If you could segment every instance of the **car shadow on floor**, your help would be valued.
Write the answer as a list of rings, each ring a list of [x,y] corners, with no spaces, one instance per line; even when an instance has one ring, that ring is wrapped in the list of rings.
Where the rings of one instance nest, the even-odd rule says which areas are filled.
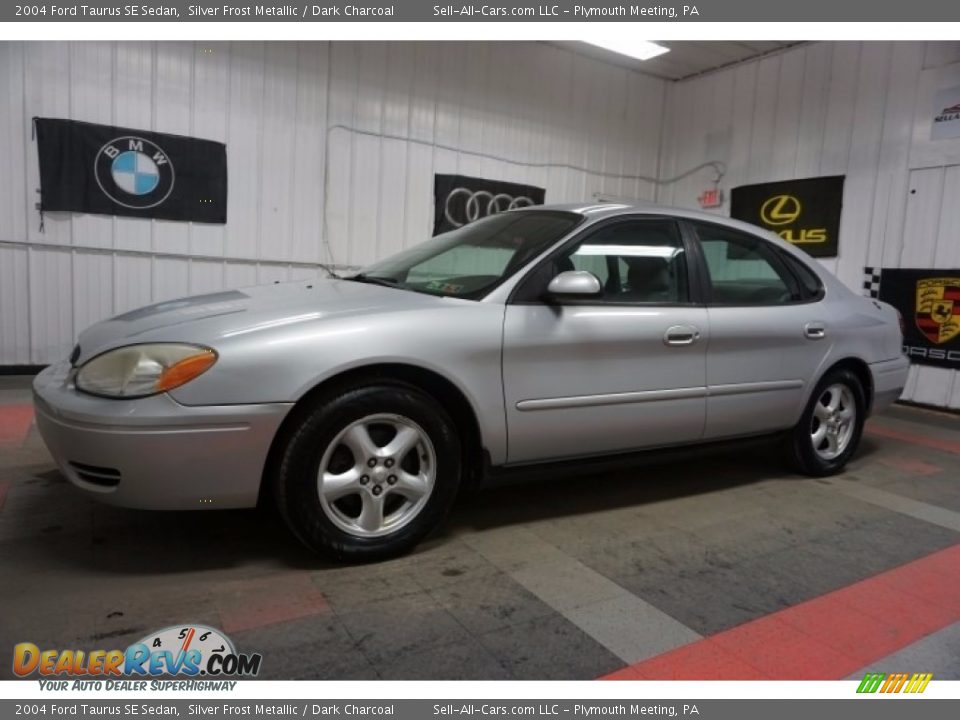
[[[59,564],[111,574],[166,574],[228,570],[233,568],[322,569],[333,564],[311,554],[289,533],[273,507],[213,512],[131,510],[103,505],[79,493],[55,470],[38,466],[0,521],[0,546],[14,544],[17,553],[4,563],[5,570],[27,572],[31,566],[48,567],[54,557]],[[614,469],[601,472],[555,466],[548,474],[513,477],[509,483],[471,489],[462,493],[445,527],[413,553],[423,552],[464,531],[472,532],[627,507],[636,507],[773,480],[796,482],[803,479],[786,471],[777,447],[760,443],[746,452],[715,450],[668,459],[630,458]],[[865,436],[851,469],[867,464],[879,447]]]
[[[629,507],[641,508],[647,505],[725,490],[771,480],[788,482],[823,481],[807,478],[790,470],[779,445],[772,442],[756,442],[740,450],[718,447],[681,451],[663,456],[633,456],[613,471],[568,470],[558,467],[555,472],[524,479],[521,475],[500,486],[482,487],[469,492],[462,498],[447,524],[446,534],[461,530],[480,531],[506,525],[527,523]],[[852,472],[868,463],[881,447],[865,435],[848,467]]]
[[[148,511],[107,506],[87,497],[71,486],[56,469],[48,469],[24,481],[24,492],[18,494],[4,513],[15,512],[18,517],[12,521],[20,526],[0,531],[0,545],[17,542],[19,557],[12,562],[27,569],[34,555],[55,556],[57,562],[113,574],[154,574],[196,572],[255,566],[318,568],[318,560],[290,534],[272,507],[208,512],[182,511]],[[40,567],[50,567],[49,559],[37,558]],[[2,523],[12,522],[4,516]]]

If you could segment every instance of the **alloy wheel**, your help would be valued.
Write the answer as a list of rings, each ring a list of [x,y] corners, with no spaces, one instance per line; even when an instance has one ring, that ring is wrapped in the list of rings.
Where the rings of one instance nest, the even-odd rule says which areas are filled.
[[[835,383],[825,389],[816,403],[811,421],[810,435],[813,448],[817,455],[824,460],[831,461],[843,454],[851,442],[856,423],[856,404],[852,390],[845,384]]]
[[[396,531],[413,521],[425,506],[435,486],[436,474],[436,451],[427,433],[411,419],[397,414],[374,414],[351,423],[341,430],[326,449],[320,463],[318,478],[318,494],[323,512],[341,530],[358,537],[379,537]]]

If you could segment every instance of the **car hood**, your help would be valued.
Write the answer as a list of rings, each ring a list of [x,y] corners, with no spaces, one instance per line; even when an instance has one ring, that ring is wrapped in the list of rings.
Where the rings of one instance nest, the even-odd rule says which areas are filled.
[[[141,342],[192,342],[214,345],[222,338],[334,317],[403,311],[433,307],[451,301],[446,298],[348,280],[313,280],[244,288],[166,301],[127,312],[92,326],[79,335],[80,352],[73,362],[80,363],[110,348]]]

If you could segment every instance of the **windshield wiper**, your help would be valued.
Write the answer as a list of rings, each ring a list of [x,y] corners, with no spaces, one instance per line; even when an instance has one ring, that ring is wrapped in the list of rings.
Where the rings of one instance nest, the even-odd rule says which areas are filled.
[[[346,279],[355,281],[384,286],[394,288],[405,289],[400,281],[392,278],[385,277],[371,276],[363,273],[359,273]]]
[[[329,276],[335,279],[343,279],[333,268],[332,266],[325,264],[317,263],[318,267],[319,267],[329,274]]]

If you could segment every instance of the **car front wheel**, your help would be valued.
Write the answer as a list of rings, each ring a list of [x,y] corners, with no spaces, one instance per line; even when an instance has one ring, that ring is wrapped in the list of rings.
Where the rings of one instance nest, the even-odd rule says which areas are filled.
[[[353,560],[383,559],[406,552],[443,521],[455,498],[461,472],[460,447],[455,428],[447,413],[434,399],[409,385],[386,383],[346,389],[319,399],[302,413],[283,450],[275,485],[277,505],[293,533],[312,550],[338,559]]]
[[[797,470],[810,476],[821,477],[841,472],[857,448],[862,434],[866,411],[864,392],[860,381],[852,371],[839,369],[830,372],[818,383],[799,422],[788,439],[793,463]]]

